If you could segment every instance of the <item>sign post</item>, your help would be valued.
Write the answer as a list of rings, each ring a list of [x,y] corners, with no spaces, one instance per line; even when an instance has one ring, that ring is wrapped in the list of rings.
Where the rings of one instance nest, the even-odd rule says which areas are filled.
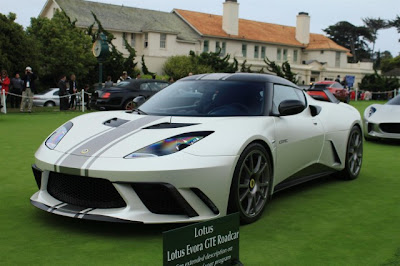
[[[227,265],[242,265],[239,260],[239,214],[235,213],[221,218],[176,229],[168,231],[163,233],[163,265],[168,266],[172,265],[177,266],[187,266],[200,265],[204,266]]]

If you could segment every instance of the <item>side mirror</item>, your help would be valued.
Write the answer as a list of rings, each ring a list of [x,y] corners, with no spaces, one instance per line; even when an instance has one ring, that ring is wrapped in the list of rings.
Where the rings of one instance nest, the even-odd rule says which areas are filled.
[[[278,108],[279,112],[280,115],[283,116],[294,115],[302,112],[305,108],[305,104],[302,102],[298,100],[286,100],[282,102],[281,102]]]
[[[146,100],[144,96],[138,96],[134,98],[133,101],[136,105],[136,107],[138,107],[143,104]]]

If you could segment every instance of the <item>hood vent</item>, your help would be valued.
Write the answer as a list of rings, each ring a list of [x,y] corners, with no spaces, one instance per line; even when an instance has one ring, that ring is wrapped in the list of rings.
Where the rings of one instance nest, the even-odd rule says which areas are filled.
[[[112,118],[112,119],[105,121],[103,124],[110,127],[118,127],[130,121],[128,120],[120,119],[116,118]]]
[[[161,123],[159,124],[154,125],[144,128],[145,129],[166,129],[177,128],[186,127],[196,125],[198,124],[186,123]]]

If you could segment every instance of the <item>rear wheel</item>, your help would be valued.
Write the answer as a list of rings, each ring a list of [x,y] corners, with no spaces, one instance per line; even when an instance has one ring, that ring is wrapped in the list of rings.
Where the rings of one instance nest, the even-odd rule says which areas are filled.
[[[49,101],[45,103],[44,106],[47,107],[54,107],[55,105],[55,103],[51,101]]]
[[[242,224],[246,224],[254,222],[261,217],[263,211],[270,196],[272,183],[272,170],[271,159],[265,148],[260,143],[252,143],[242,153],[236,166],[232,182],[228,209],[228,213],[239,212],[240,216],[240,220]]]
[[[124,104],[124,109],[127,110],[132,110],[134,109],[136,105],[133,101],[133,99],[131,99],[127,100]]]
[[[362,164],[363,154],[363,137],[360,129],[358,126],[354,126],[351,130],[348,140],[346,154],[346,158],[345,167],[340,173],[339,177],[346,180],[352,180],[357,178],[360,172]]]

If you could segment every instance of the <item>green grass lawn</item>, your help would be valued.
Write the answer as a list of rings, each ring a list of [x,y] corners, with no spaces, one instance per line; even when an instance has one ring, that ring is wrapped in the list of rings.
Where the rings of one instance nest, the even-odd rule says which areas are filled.
[[[362,171],[358,179],[354,181],[340,181],[330,177],[324,178],[276,194],[260,220],[253,224],[240,227],[240,254],[242,262],[247,265],[400,265],[400,145],[394,143],[366,142],[364,146],[364,159]],[[33,114],[23,114],[12,112],[6,115],[0,114],[0,258],[0,265],[84,265],[88,264],[107,265],[111,264],[126,265],[162,265],[162,232],[174,226],[168,225],[117,224],[78,220],[49,214],[32,206],[28,200],[37,189],[30,167],[34,160],[34,153],[45,138],[56,128],[64,122],[82,113],[76,111],[62,113],[50,108],[45,113],[36,108]],[[351,102],[361,113],[371,102]]]

